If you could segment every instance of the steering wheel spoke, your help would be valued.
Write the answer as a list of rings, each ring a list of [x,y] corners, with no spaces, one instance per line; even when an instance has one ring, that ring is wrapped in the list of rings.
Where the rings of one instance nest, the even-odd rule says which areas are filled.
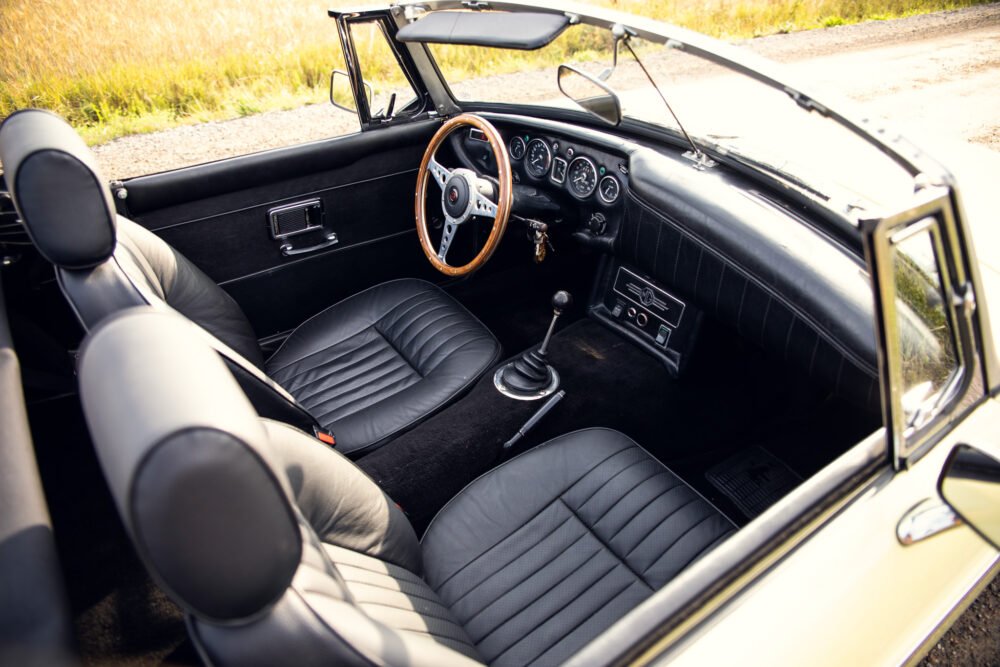
[[[480,268],[494,253],[506,229],[512,203],[512,173],[505,143],[498,131],[484,118],[470,114],[463,114],[444,122],[432,138],[425,152],[417,178],[415,209],[417,230],[421,246],[427,258],[438,271],[450,276],[466,275]],[[495,202],[479,191],[482,181],[482,176],[470,168],[447,169],[437,159],[437,151],[449,134],[462,127],[473,127],[483,132],[493,152],[497,168],[498,185]],[[492,229],[475,257],[466,264],[457,267],[447,263],[446,258],[458,228],[474,216],[492,220]],[[436,248],[430,236],[428,223],[430,219],[427,213],[429,184],[433,179],[441,193],[440,204],[445,223],[440,240]]]
[[[442,263],[446,263],[446,256],[451,244],[458,226],[458,224],[455,220],[448,218],[445,223],[442,233],[441,241],[438,248],[437,257]]]
[[[498,211],[498,206],[486,196],[476,191],[472,214],[474,215],[491,218],[495,219]]]
[[[441,165],[436,159],[436,155],[432,155],[429,160],[427,167],[428,170],[439,187],[443,190],[447,182],[452,175],[452,171]]]

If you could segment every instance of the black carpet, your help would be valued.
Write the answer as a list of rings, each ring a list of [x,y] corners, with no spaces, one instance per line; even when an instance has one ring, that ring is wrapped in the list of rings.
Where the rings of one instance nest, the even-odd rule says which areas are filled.
[[[593,320],[579,320],[556,335],[549,351],[551,361],[562,377],[566,396],[516,448],[515,454],[564,433],[593,426],[611,427],[626,433],[702,493],[739,524],[747,521],[737,507],[706,480],[705,471],[747,446],[760,444],[805,479],[876,427],[877,419],[859,415],[856,409],[813,388],[807,379],[773,365],[759,349],[745,345],[736,335],[723,328],[704,327],[688,372],[678,380],[671,379],[659,361]],[[469,482],[496,465],[501,447],[544,402],[523,402],[504,397],[494,388],[491,371],[460,401],[358,462],[406,511],[420,534],[436,512]]]

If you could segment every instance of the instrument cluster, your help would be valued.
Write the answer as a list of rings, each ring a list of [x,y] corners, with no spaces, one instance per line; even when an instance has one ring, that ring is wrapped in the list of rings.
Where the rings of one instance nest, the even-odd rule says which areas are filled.
[[[605,206],[610,206],[618,203],[622,190],[622,179],[628,174],[623,162],[620,158],[593,155],[588,149],[586,154],[573,144],[547,138],[519,134],[511,137],[508,142],[508,152],[512,162],[521,165],[525,174],[535,181],[545,181],[563,188],[576,199],[582,201],[596,201]]]

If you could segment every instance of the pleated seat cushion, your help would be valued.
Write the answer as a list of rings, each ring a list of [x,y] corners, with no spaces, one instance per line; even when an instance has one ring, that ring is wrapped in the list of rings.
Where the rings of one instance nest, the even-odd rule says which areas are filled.
[[[548,665],[560,663],[733,532],[734,525],[702,497],[622,433],[604,429],[591,429],[568,434],[530,451],[477,479],[444,508],[432,523],[422,541],[427,581],[466,631],[482,657],[491,665]]]
[[[386,439],[424,419],[464,391],[499,359],[500,345],[486,327],[438,287],[419,280],[405,279],[384,283],[353,296],[325,310],[298,327],[264,366],[268,375],[286,389],[325,427],[333,431],[339,451],[355,455],[383,443]]]

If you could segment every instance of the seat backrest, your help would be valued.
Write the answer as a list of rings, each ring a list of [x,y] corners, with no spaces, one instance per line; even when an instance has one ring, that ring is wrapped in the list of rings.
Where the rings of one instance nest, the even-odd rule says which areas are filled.
[[[356,465],[308,435],[289,426],[259,418],[217,355],[193,332],[194,326],[174,314],[136,307],[107,319],[89,336],[82,349],[79,374],[84,410],[107,481],[136,549],[157,582],[188,614],[190,635],[209,664],[344,664],[429,665],[474,664],[478,657],[466,634],[422,578],[421,548],[406,517]]]
[[[8,327],[2,287],[0,285],[0,462],[0,601],[0,664],[37,665],[76,665],[73,653],[72,625],[49,514],[33,445],[21,384],[21,372]]]
[[[146,304],[177,311],[211,334],[213,347],[221,354],[259,411],[266,415],[307,429],[316,425],[314,418],[278,385],[262,374],[262,354],[252,327],[235,301],[205,274],[156,235],[115,213],[110,192],[93,156],[77,133],[60,117],[45,111],[30,108],[11,115],[0,126],[0,156],[10,193],[22,221],[39,253],[54,265],[60,287],[84,328],[89,330],[110,315],[129,307]]]

